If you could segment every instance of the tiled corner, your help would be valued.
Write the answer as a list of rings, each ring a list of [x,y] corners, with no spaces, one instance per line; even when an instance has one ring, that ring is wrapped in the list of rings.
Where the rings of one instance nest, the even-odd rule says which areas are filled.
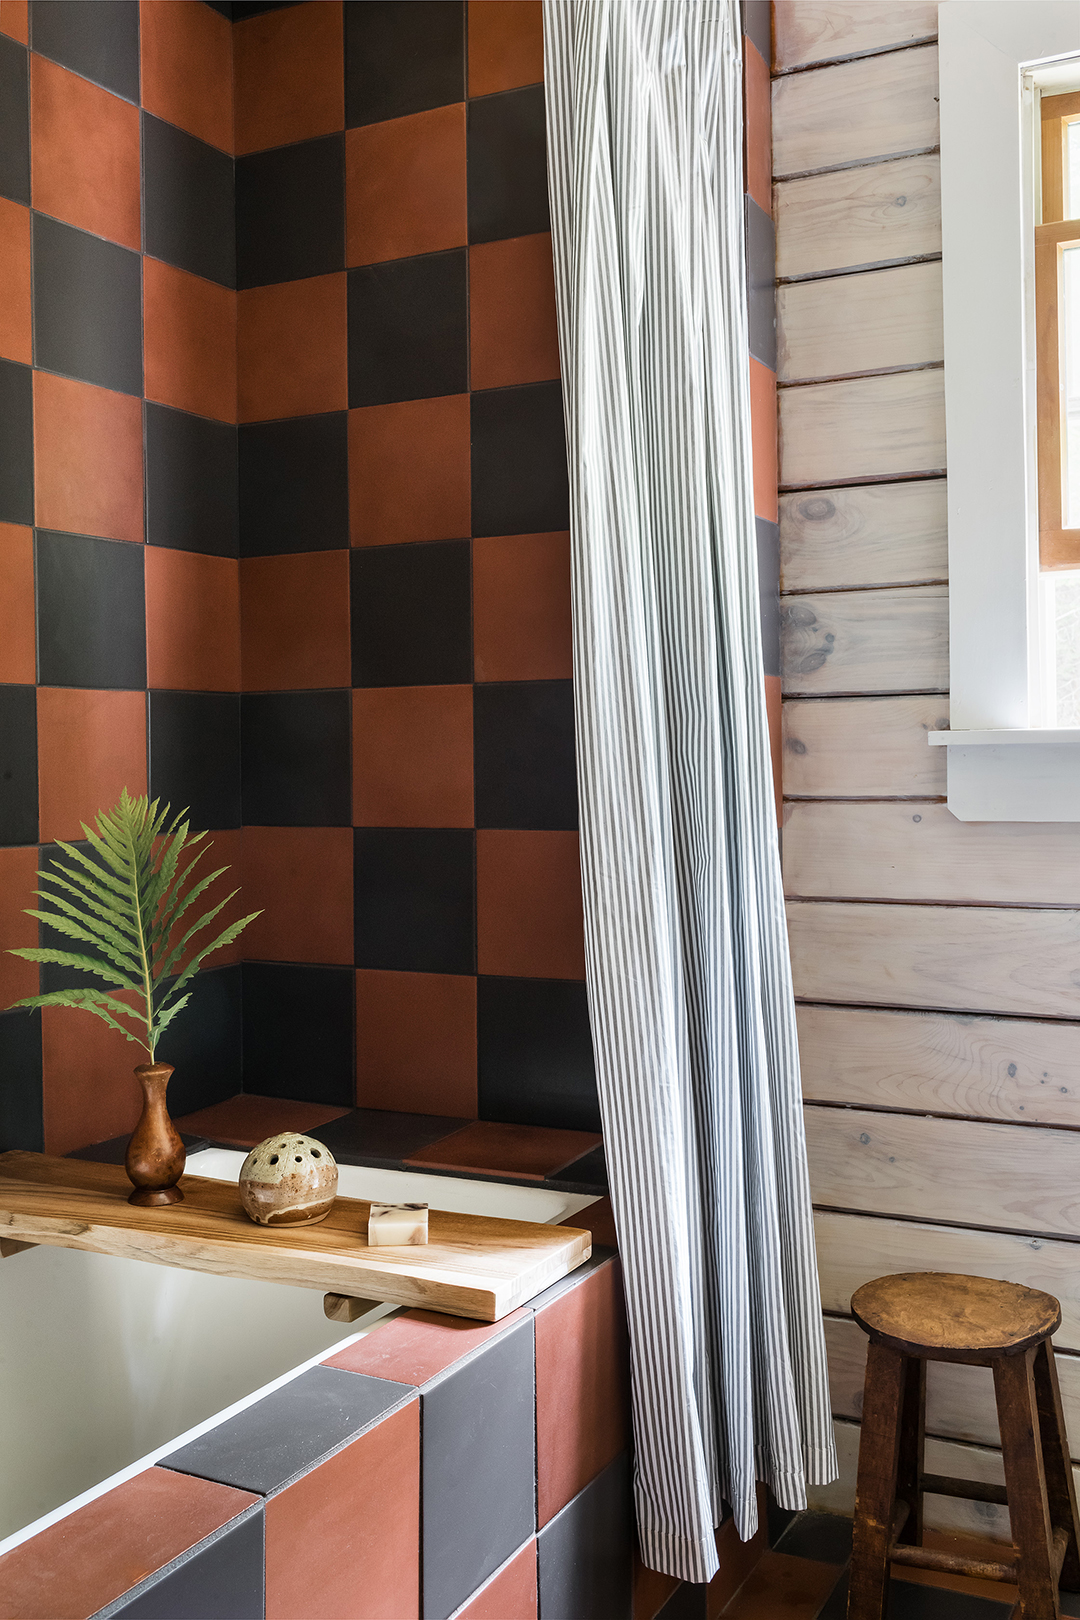
[[[457,1129],[464,1121],[455,1117],[396,1112],[360,1106],[319,1129],[319,1137],[342,1163],[379,1164],[396,1167],[411,1154]]]
[[[541,1617],[573,1616],[575,1620],[630,1620],[632,1609],[632,1561],[633,1519],[630,1458],[624,1453],[595,1478],[538,1533],[539,1610]]]

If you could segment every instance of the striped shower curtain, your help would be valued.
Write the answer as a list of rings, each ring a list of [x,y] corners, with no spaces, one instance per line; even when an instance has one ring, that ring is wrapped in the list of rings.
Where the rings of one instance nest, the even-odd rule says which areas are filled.
[[[781,1506],[803,1507],[806,1485],[836,1476],[802,1119],[796,1035],[767,738],[752,505],[741,167],[740,33],[737,0],[544,0],[550,194],[571,487],[576,706],[588,992],[611,1188],[625,1277],[631,1341],[638,1528],[645,1563],[690,1581],[708,1581],[718,1568],[714,1532],[726,1499],[744,1539],[757,1528],[756,1480],[766,1480]]]

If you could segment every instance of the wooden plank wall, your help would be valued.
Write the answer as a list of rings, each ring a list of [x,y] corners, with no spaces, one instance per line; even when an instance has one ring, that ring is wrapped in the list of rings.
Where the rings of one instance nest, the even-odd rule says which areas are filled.
[[[814,1494],[819,1506],[851,1511],[865,1341],[848,1314],[852,1289],[887,1272],[935,1268],[1009,1278],[1056,1293],[1065,1311],[1057,1345],[1074,1458],[1080,1457],[1080,826],[957,822],[945,806],[945,760],[926,735],[948,726],[948,608],[935,3],[908,0],[776,0],[774,9],[773,142],[778,301],[780,535],[783,595],[784,857],[823,1299],[842,1464],[841,1481]],[[937,1472],[1001,1477],[991,1383],[978,1368],[934,1369],[928,1410]],[[927,1503],[937,1524],[1008,1536],[999,1510],[941,1501]]]

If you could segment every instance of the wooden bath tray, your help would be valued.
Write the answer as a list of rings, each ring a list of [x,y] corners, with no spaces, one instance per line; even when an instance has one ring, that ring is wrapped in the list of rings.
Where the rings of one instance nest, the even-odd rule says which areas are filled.
[[[591,1233],[581,1229],[430,1210],[428,1245],[369,1248],[366,1241],[368,1202],[339,1197],[328,1219],[311,1227],[267,1228],[253,1224],[243,1212],[235,1184],[192,1175],[182,1177],[183,1203],[147,1210],[126,1203],[131,1187],[123,1167],[24,1152],[0,1154],[0,1240],[74,1248],[227,1276],[277,1282],[340,1295],[433,1310],[495,1322],[583,1263],[591,1253]]]

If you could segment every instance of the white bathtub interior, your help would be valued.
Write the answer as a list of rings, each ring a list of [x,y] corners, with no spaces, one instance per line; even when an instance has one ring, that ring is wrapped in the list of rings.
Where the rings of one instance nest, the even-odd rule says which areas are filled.
[[[387,1305],[351,1326],[327,1321],[321,1291],[212,1276],[138,1261],[41,1245],[0,1262],[0,1541],[264,1385],[391,1313]],[[596,1199],[542,1188],[341,1165],[338,1194],[364,1199],[428,1203],[434,1209],[548,1223],[567,1220]],[[245,1154],[208,1148],[189,1160],[189,1173],[235,1182]]]

